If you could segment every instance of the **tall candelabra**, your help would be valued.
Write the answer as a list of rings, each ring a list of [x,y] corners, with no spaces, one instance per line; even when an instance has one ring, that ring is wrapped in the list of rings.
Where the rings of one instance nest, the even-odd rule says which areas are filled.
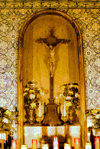
[[[73,84],[67,83],[69,84],[65,84],[61,86],[61,88],[63,91],[63,95],[65,100],[64,101],[64,114],[63,119],[64,123],[69,122],[67,123],[72,123],[73,120],[72,115],[72,110],[75,110],[73,111],[81,109],[80,108],[80,104],[79,97],[80,99],[79,89],[79,85],[76,83],[71,83]],[[67,114],[66,111],[66,109],[67,110]],[[67,109],[66,108],[67,106]]]
[[[23,123],[28,123],[33,125],[33,124],[37,123],[36,119],[36,115],[35,111],[37,107],[38,109],[39,105],[39,99],[40,101],[42,91],[41,88],[36,87],[36,82],[32,81],[30,82],[28,82],[28,87],[27,85],[25,86],[23,96],[24,94],[24,107],[26,112],[25,119],[26,117],[26,121]]]

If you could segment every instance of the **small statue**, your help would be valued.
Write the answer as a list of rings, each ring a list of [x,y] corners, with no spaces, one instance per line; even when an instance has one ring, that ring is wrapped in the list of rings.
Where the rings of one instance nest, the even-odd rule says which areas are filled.
[[[50,67],[51,77],[53,77],[55,68],[55,47],[54,49],[52,45],[50,45],[49,48],[50,54],[49,59],[49,63]]]

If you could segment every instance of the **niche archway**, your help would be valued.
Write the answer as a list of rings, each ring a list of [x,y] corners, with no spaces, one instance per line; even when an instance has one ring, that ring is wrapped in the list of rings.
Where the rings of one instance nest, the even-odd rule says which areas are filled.
[[[84,147],[85,131],[85,122],[86,124],[85,115],[85,91],[84,70],[83,57],[82,40],[82,36],[79,28],[77,24],[71,17],[64,13],[56,10],[44,10],[46,11],[41,11],[31,16],[24,24],[21,29],[19,37],[19,45],[18,66],[18,106],[19,114],[18,137],[18,146],[20,147],[23,143],[24,130],[23,127],[23,86],[27,84],[27,82],[28,82],[34,79],[37,81],[39,86],[41,86],[47,90],[48,90],[48,94],[46,96],[47,101],[49,97],[49,89],[50,85],[49,80],[48,54],[49,54],[48,50],[41,44],[36,44],[36,39],[40,38],[44,38],[50,35],[50,30],[54,29],[54,33],[57,38],[65,38],[71,40],[70,44],[60,45],[58,49],[56,51],[56,63],[55,68],[54,93],[54,97],[57,97],[58,85],[61,85],[65,83],[71,83],[75,82],[79,83],[80,91],[80,100],[81,112],[80,116],[84,118],[79,120],[80,121],[82,129],[82,144]]]

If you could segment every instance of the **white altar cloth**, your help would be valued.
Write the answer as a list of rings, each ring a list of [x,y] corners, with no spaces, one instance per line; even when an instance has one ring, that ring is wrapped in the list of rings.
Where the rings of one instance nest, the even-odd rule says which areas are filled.
[[[66,125],[66,127],[64,126],[24,126],[24,144],[28,144],[27,145],[28,148],[32,148],[32,139],[37,139],[42,138],[43,135],[46,135],[47,137],[55,135],[59,136],[60,135],[64,137],[66,137],[66,134],[69,134],[72,139],[72,144],[70,145],[74,146],[74,138],[80,138],[80,126],[78,125],[75,126],[71,125]],[[38,146],[39,148],[39,144],[38,142]]]

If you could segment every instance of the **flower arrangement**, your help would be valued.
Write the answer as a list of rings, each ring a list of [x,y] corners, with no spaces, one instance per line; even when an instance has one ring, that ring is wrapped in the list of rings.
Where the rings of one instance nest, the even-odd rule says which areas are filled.
[[[66,103],[68,107],[73,107],[71,108],[75,109],[79,110],[80,108],[80,104],[79,97],[80,99],[79,91],[79,87],[77,83],[72,83],[74,84],[67,83],[69,84],[65,84],[61,86],[61,88],[63,91],[63,96],[65,97]]]
[[[100,128],[100,110],[98,109],[88,109],[90,110],[86,110],[86,112],[85,112],[88,118],[88,116],[91,116],[94,124],[95,129],[96,128]]]
[[[14,111],[9,111],[8,109],[1,107],[0,108],[0,128],[4,130],[9,130],[13,129],[14,131],[14,129],[12,125],[13,121],[16,123],[18,123],[18,118],[17,120],[18,115],[18,112],[16,106]]]
[[[31,107],[33,109],[38,107],[39,103],[40,102],[38,102],[41,97],[42,93],[42,92],[41,88],[36,87],[36,82],[32,81],[33,82],[28,82],[29,86],[26,85],[24,89],[24,94],[23,92],[24,99],[24,103],[28,105],[30,109]]]

